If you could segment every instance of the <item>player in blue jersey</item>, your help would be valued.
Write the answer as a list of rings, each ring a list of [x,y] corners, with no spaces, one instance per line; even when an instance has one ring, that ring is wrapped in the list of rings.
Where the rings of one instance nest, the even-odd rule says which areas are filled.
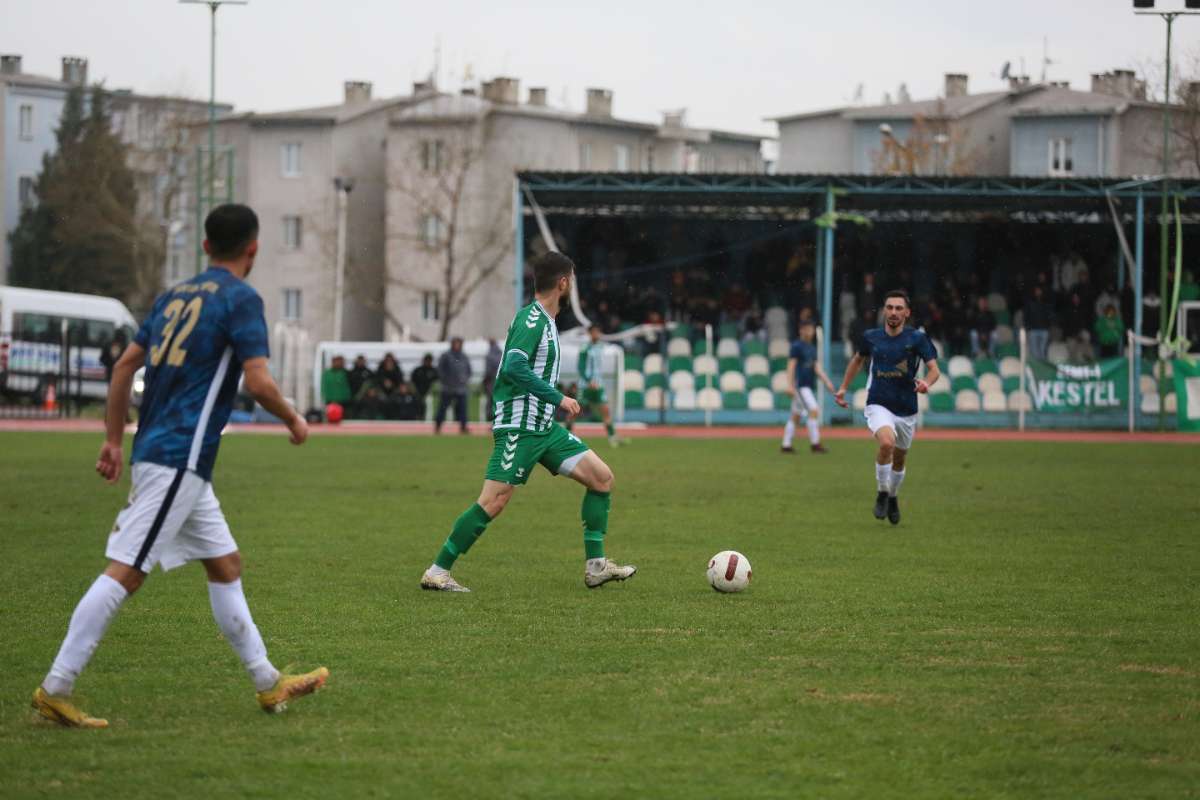
[[[906,457],[915,433],[918,393],[925,393],[940,377],[935,346],[923,331],[904,327],[911,314],[911,304],[905,291],[893,290],[886,295],[884,301],[885,327],[866,331],[855,355],[849,362],[841,385],[835,395],[836,402],[844,408],[848,407],[845,395],[848,386],[864,364],[868,365],[868,392],[865,414],[867,424],[878,443],[876,462],[877,493],[874,508],[875,517],[881,520],[886,516],[892,524],[898,524],[901,518],[897,495],[906,473]],[[917,373],[921,362],[926,366],[925,378],[918,378]]]
[[[123,433],[134,373],[144,364],[146,385],[131,460],[132,491],[107,540],[108,565],[77,605],[60,649],[46,678],[34,693],[33,706],[43,717],[70,727],[102,728],[108,723],[85,714],[69,699],[76,681],[120,607],[158,563],[166,571],[198,559],[206,568],[211,609],[219,628],[242,661],[254,682],[260,707],[271,712],[283,710],[290,699],[311,693],[325,682],[329,671],[323,667],[303,675],[282,675],[269,661],[263,640],[251,617],[241,586],[241,557],[210,483],[222,431],[230,415],[241,374],[245,374],[245,388],[266,410],[286,421],[293,445],[303,444],[308,434],[306,422],[285,402],[268,369],[268,335],[260,296],[245,282],[258,252],[256,214],[244,205],[222,205],[206,218],[204,247],[212,262],[207,270],[161,295],[130,345],[114,367],[106,409],[106,436],[95,469],[111,484],[121,476]]]
[[[795,453],[792,443],[797,424],[806,419],[812,453],[827,453],[820,441],[820,411],[814,392],[816,380],[820,379],[830,392],[834,392],[834,386],[823,369],[814,343],[816,326],[809,320],[803,320],[799,327],[799,338],[792,343],[789,355],[788,366],[789,386],[793,397],[790,416],[786,425],[781,447],[782,453]]]

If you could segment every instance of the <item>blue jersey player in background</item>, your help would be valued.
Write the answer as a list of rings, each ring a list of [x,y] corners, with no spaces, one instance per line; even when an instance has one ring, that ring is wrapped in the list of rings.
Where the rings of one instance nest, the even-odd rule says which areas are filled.
[[[791,454],[795,452],[792,443],[797,424],[806,420],[809,436],[811,453],[827,453],[820,441],[820,410],[814,393],[817,378],[821,380],[831,393],[835,391],[833,385],[822,366],[815,345],[815,327],[811,320],[802,320],[798,328],[799,337],[791,344],[787,369],[791,394],[793,399],[781,446],[781,452]]]
[[[46,678],[34,693],[33,706],[43,717],[70,727],[106,728],[106,720],[90,717],[71,702],[74,685],[124,601],[137,590],[156,563],[166,570],[199,560],[207,572],[211,609],[219,628],[242,661],[254,682],[261,709],[281,712],[289,699],[310,693],[324,684],[329,672],[323,667],[303,675],[282,675],[269,661],[263,640],[251,616],[241,586],[241,557],[210,483],[222,431],[229,419],[240,378],[244,372],[246,389],[266,410],[286,421],[292,443],[301,445],[308,436],[307,424],[283,398],[268,370],[268,337],[261,298],[246,282],[258,250],[258,219],[249,207],[229,204],[214,209],[206,219],[204,248],[212,261],[209,269],[161,294],[136,337],[114,367],[106,408],[106,437],[95,468],[109,483],[117,483],[122,471],[122,441],[134,372],[145,366],[145,387],[131,459],[132,492],[107,541],[108,565],[77,605],[60,649]]]
[[[885,327],[869,330],[864,334],[857,353],[849,362],[841,385],[835,395],[836,402],[846,409],[845,391],[864,364],[868,366],[868,395],[864,412],[868,426],[878,443],[876,462],[877,493],[874,508],[875,517],[881,520],[886,516],[892,524],[899,524],[900,516],[897,494],[906,474],[906,457],[914,436],[918,409],[916,393],[925,393],[940,377],[936,350],[924,331],[904,327],[912,311],[908,296],[904,291],[897,290],[887,293],[884,302]],[[923,363],[926,369],[925,378],[918,377],[918,367]]]

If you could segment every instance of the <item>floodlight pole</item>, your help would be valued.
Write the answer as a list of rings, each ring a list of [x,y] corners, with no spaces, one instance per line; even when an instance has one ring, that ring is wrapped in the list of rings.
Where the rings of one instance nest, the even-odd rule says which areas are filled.
[[[337,195],[337,204],[338,224],[337,231],[335,277],[334,338],[338,342],[342,341],[343,325],[344,275],[345,271],[347,228],[348,199],[354,183],[352,178],[335,177],[334,184]]]

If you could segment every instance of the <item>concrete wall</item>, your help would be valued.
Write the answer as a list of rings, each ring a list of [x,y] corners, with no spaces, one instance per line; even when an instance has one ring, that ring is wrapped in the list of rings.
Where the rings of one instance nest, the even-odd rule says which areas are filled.
[[[1153,108],[1131,107],[1119,119],[1119,130],[1115,137],[1119,143],[1117,162],[1121,175],[1160,175],[1162,171],[1162,136],[1163,116],[1160,110]],[[1171,142],[1172,156],[1171,173],[1178,177],[1200,177],[1196,156],[1187,140],[1182,136],[1174,135]],[[1181,124],[1175,120],[1173,127]]]
[[[0,246],[0,279],[7,283],[10,254],[8,235],[18,223],[20,213],[19,194],[20,178],[24,176],[35,178],[42,169],[42,157],[56,149],[55,131],[65,102],[66,92],[61,90],[0,83],[0,98],[3,102],[2,145],[3,172],[0,177],[0,219],[3,225],[3,242]],[[19,110],[22,105],[33,106],[33,121],[32,138],[27,141],[19,137],[20,114]]]
[[[1011,154],[1011,174],[1023,176],[1044,176],[1049,174],[1049,144],[1052,139],[1066,138],[1071,140],[1071,154],[1074,176],[1087,177],[1110,175],[1111,165],[1107,163],[1108,151],[1106,147],[1106,117],[1098,115],[1080,115],[1053,117],[1012,117]]]
[[[777,171],[781,173],[796,173],[809,174],[824,173],[845,174],[853,171],[854,163],[850,121],[842,118],[840,113],[779,123],[779,159]]]
[[[346,260],[343,308],[343,340],[376,341],[383,338],[383,290],[382,281],[386,260],[385,246],[387,113],[379,112],[361,116],[338,127],[334,132],[334,172],[336,176],[353,178],[354,183],[348,199]],[[336,191],[333,201],[336,208]]]

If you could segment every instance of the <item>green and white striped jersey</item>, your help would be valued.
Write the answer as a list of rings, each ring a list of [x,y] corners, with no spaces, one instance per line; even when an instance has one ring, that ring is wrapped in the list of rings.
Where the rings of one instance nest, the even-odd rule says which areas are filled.
[[[495,408],[494,429],[513,429],[536,432],[549,430],[554,420],[556,405],[539,399],[518,386],[506,372],[504,365],[513,351],[524,353],[535,376],[554,388],[559,378],[561,354],[558,331],[554,320],[538,302],[534,301],[520,310],[510,325],[504,347],[504,357],[495,382],[493,397]]]
[[[604,343],[593,344],[589,342],[580,351],[578,365],[578,369],[582,383],[585,385],[593,383],[602,383],[602,361],[604,349]]]

